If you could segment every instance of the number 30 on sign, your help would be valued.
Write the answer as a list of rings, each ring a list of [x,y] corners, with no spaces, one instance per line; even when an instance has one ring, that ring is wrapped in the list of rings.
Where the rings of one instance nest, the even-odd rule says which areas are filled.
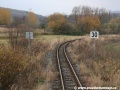
[[[99,32],[97,31],[91,31],[90,34],[90,38],[99,38]]]

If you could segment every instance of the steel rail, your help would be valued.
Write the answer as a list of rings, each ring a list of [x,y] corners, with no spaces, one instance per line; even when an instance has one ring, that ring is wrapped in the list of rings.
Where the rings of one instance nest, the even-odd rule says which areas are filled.
[[[75,80],[76,81],[78,86],[81,87],[82,87],[82,85],[74,69],[68,57],[67,53],[66,48],[70,42],[68,42],[66,46],[64,48],[64,54],[69,65],[74,76]],[[82,88],[82,90],[83,90],[83,89]]]
[[[65,90],[65,85],[62,72],[61,67],[62,69],[60,62],[60,60],[59,51],[62,45],[66,44],[63,48],[63,52],[65,56],[66,60],[66,62],[69,64],[68,67],[69,65],[72,72],[76,82],[78,86],[82,87],[82,84],[81,84],[79,79],[70,61],[66,52],[66,47],[72,42],[78,40],[82,40],[80,39],[75,39],[77,40],[73,40],[67,41],[58,46],[57,50],[56,54],[57,53],[56,57],[57,55],[56,59],[57,57],[57,62],[60,75],[60,79],[62,88],[62,90]],[[82,88],[81,90],[83,90]]]
[[[62,88],[62,90],[65,90],[63,78],[61,67],[59,56],[59,50],[62,44],[58,47],[57,52],[57,57],[58,67],[60,75],[61,84]]]

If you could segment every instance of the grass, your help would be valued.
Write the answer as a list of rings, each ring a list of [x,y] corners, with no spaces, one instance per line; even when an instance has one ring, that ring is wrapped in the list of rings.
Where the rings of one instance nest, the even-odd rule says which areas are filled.
[[[34,37],[33,35],[34,39],[32,40],[43,40],[49,42],[49,43],[58,41],[61,42],[67,40],[78,38],[82,37],[81,36],[77,36],[63,35],[42,35],[42,34],[47,32],[45,31],[40,29],[36,29],[35,31],[34,29]],[[7,41],[8,41],[9,37],[8,39],[8,32],[7,34],[8,30],[9,29],[0,27],[0,41],[3,41],[1,42],[5,41],[4,42]],[[37,35],[36,36],[36,34],[37,34]]]
[[[0,39],[0,43],[8,44],[8,40],[6,40],[2,39],[1,41]]]
[[[42,35],[40,34],[36,36],[33,36],[35,40],[36,39],[39,40],[37,39],[41,40],[50,41],[51,43],[52,40],[56,40],[57,39],[58,40],[62,40],[60,39],[65,40],[74,39],[75,38],[79,38],[79,36],[75,36],[63,35]],[[0,41],[4,40],[5,41],[6,40],[7,42],[8,38],[7,36],[9,35],[6,36],[6,34],[4,32],[0,30],[1,31],[0,34]],[[38,32],[38,31],[37,30],[37,32]]]
[[[27,66],[25,70],[19,73],[23,74],[22,75],[22,77],[19,75],[18,74],[15,78],[15,81],[13,81],[14,83],[15,85],[16,83],[20,86],[18,87],[23,89],[21,90],[33,90],[31,89],[38,90],[49,90],[51,87],[51,85],[55,76],[53,72],[53,63],[49,62],[46,62],[45,57],[47,52],[49,51],[53,51],[56,47],[56,46],[62,42],[66,41],[67,40],[78,38],[80,38],[80,36],[75,36],[59,35],[40,35],[42,34],[35,36],[31,43],[31,50],[32,52],[30,56],[31,56],[28,62],[27,61]],[[0,39],[1,37],[0,42],[0,44],[3,44],[7,46],[8,45],[10,46],[8,42],[8,38],[2,38],[5,37],[3,32],[4,30],[1,32],[0,33]],[[25,53],[23,54],[28,55],[27,49],[28,48],[24,45],[21,46],[16,48],[17,49],[25,51],[23,52]],[[13,83],[10,83],[12,84],[7,86],[11,86]],[[20,41],[18,42],[23,42],[21,41]],[[22,49],[26,49],[24,50]],[[17,83],[18,82],[20,83]]]
[[[69,39],[78,38],[80,36],[75,36],[63,35],[40,35],[34,38],[37,39],[42,39],[47,40],[60,39],[67,39],[65,40]]]
[[[105,48],[110,51],[120,51],[120,43],[119,42],[117,43],[106,44],[105,47]]]
[[[106,43],[102,43],[102,44],[98,42],[97,45],[97,51],[98,49],[97,56],[99,56],[100,57],[95,60],[93,60],[93,54],[91,53],[93,49],[91,44],[92,44],[90,40],[89,35],[85,36],[76,36],[58,35],[38,35],[36,36],[35,36],[31,45],[32,51],[31,59],[27,62],[28,66],[27,68],[23,73],[22,79],[19,75],[16,80],[21,80],[22,85],[22,87],[20,83],[17,83],[23,88],[26,90],[32,90],[34,86],[36,86],[34,90],[49,90],[51,86],[52,82],[52,81],[54,78],[55,77],[53,73],[53,66],[51,62],[50,61],[46,67],[45,62],[46,64],[45,57],[46,53],[50,50],[53,51],[58,44],[67,40],[84,37],[85,39],[85,41],[79,42],[75,42],[75,43],[71,45],[71,51],[70,51],[73,56],[71,56],[75,59],[74,63],[81,62],[80,65],[81,73],[84,80],[85,84],[89,86],[98,85],[102,86],[102,85],[106,86],[107,85],[118,85],[119,88],[120,74],[119,67],[119,45],[120,45],[118,42],[113,44],[114,40],[108,40],[114,37],[115,37],[115,35],[107,36],[109,37],[105,36],[100,37],[103,42],[105,41]],[[8,45],[8,39],[5,39],[1,38],[0,41],[1,42]],[[108,53],[107,55],[106,51],[113,52],[115,53]],[[112,56],[112,57],[106,58],[105,54],[106,55],[108,56]],[[115,58],[117,54],[117,59],[113,58],[113,55],[114,55]],[[118,49],[118,53],[116,52]],[[104,58],[100,58],[104,56]],[[107,64],[107,66],[104,65]],[[102,71],[102,72],[100,71],[101,69]],[[3,30],[2,33],[3,35]],[[106,40],[107,38],[107,41],[104,40]],[[15,81],[14,83],[16,83]],[[109,41],[111,42],[108,42]],[[114,68],[111,68],[112,67]]]
[[[67,40],[78,38],[79,38],[79,36],[75,37],[77,36],[73,37],[75,36],[60,35],[40,35],[36,37],[35,36],[35,40],[43,40],[45,43],[46,45],[46,42],[50,44],[47,46],[49,46],[48,50],[52,50],[53,51],[56,47],[57,45]],[[54,77],[56,77],[53,72],[53,67],[54,69],[53,64],[54,63],[49,62],[49,63],[46,70],[44,71],[45,73],[44,74],[45,82],[42,84],[38,84],[35,89],[36,90],[50,90],[52,82],[53,82]]]
[[[100,87],[109,86],[113,86],[117,87],[117,90],[120,90],[120,36],[113,35],[109,36],[105,35],[103,37],[102,35],[100,39],[96,41],[96,57],[94,60],[93,53],[93,41],[89,39],[89,37],[86,38],[82,41],[81,42],[77,41],[72,44],[71,45],[69,48],[69,52],[70,52],[74,61],[73,62],[77,64],[78,63],[80,63],[80,71],[81,77],[83,80],[86,86],[102,86]]]
[[[49,83],[44,83],[43,85],[39,85],[33,90],[50,90],[51,86]]]

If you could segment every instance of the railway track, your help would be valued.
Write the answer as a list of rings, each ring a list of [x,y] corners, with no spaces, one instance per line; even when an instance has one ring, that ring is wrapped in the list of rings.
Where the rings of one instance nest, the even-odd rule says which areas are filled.
[[[54,82],[52,90],[77,90],[77,87],[82,87],[82,85],[80,81],[80,74],[78,69],[76,65],[72,63],[72,62],[68,56],[67,53],[67,46],[74,41],[76,40],[70,40],[72,41],[68,41],[63,43],[57,48],[56,53],[57,65],[59,73],[59,76]],[[78,90],[82,90],[84,89],[80,89]],[[79,40],[81,40],[80,38]]]

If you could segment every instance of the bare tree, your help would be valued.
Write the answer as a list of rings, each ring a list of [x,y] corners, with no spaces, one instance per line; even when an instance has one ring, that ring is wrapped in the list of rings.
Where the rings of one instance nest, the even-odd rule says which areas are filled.
[[[80,7],[74,7],[72,11],[72,14],[74,18],[76,25],[77,27],[77,21],[80,14]]]
[[[8,35],[9,33],[9,41],[11,45],[14,49],[18,46],[22,46],[20,45],[25,46],[26,45],[25,42],[25,32],[28,31],[27,20],[28,19],[24,16],[25,17],[14,17],[12,23],[8,26],[9,30]]]

